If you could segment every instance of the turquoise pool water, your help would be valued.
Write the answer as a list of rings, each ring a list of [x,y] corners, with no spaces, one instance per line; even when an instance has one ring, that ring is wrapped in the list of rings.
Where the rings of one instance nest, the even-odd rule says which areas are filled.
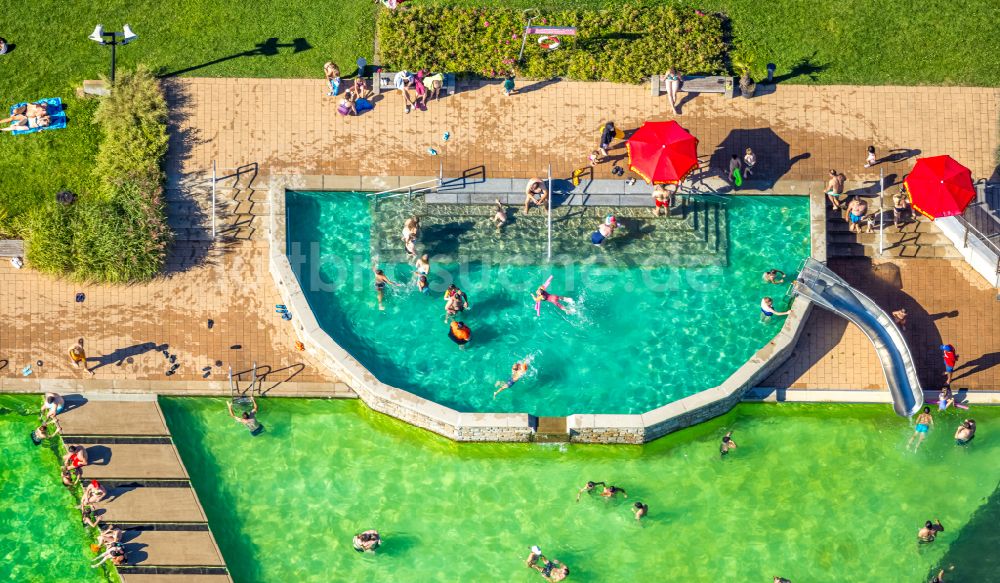
[[[29,436],[37,425],[40,396],[0,395],[0,451],[4,460],[0,464],[0,580],[25,583],[72,582],[103,582],[118,578],[102,569],[90,569],[89,562],[95,556],[88,547],[93,540],[82,525],[79,512],[75,507],[79,502],[60,482],[60,469],[61,458],[48,442],[35,447]]]
[[[808,202],[805,197],[742,197],[729,200],[726,208],[728,245],[706,261],[721,261],[727,264],[702,267],[615,265],[614,258],[641,250],[646,238],[627,245],[592,251],[579,264],[549,266],[503,263],[503,252],[486,259],[466,256],[463,263],[437,263],[432,257],[430,294],[421,294],[414,285],[413,268],[400,253],[372,240],[372,211],[364,194],[287,192],[289,258],[321,327],[382,381],[463,411],[529,412],[537,415],[566,415],[571,413],[639,413],[719,384],[779,331],[783,317],[766,324],[759,322],[761,297],[774,296],[777,306],[784,309],[786,287],[763,283],[761,273],[775,267],[792,275],[809,251]],[[467,246],[517,251],[541,250],[526,236],[517,242],[496,235],[486,216],[425,229],[423,245],[432,250],[456,251],[448,245],[455,237],[463,241],[454,254],[460,255],[470,232],[484,235]],[[472,341],[461,350],[447,336],[441,291],[452,281],[467,292],[472,308],[460,316],[472,329]],[[530,292],[552,275],[551,292],[576,299],[576,314],[568,315],[548,304],[536,315]],[[375,249],[386,275],[407,285],[386,291],[385,311],[377,310],[371,266]],[[525,380],[493,399],[494,383],[508,378],[513,362],[530,357],[531,366]],[[410,213],[402,199],[385,203],[378,213],[402,218]],[[560,226],[581,220],[572,215],[576,209],[559,209]],[[579,241],[559,239],[564,249]],[[403,221],[391,225],[394,239]],[[677,248],[702,253],[696,245]]]
[[[406,582],[493,581],[535,583],[542,579],[522,564],[531,544],[571,566],[570,583],[621,581],[768,582],[777,574],[799,582],[925,582],[939,565],[954,565],[947,582],[996,582],[997,516],[1000,444],[995,437],[1000,410],[973,407],[980,433],[969,448],[956,448],[951,437],[964,412],[935,413],[936,425],[917,454],[904,449],[913,428],[885,406],[741,405],[727,415],[640,447],[520,444],[457,444],[370,411],[357,401],[262,400],[260,417],[268,431],[254,439],[227,416],[223,399],[161,399],[163,411],[236,583],[359,581]],[[630,497],[608,502],[593,496],[574,502],[577,490],[588,480],[606,481],[626,489]],[[377,527],[386,541],[376,556],[356,554],[350,547],[353,533]],[[925,520],[939,517],[947,529],[932,545],[917,545],[915,534]],[[719,439],[729,429],[740,447],[722,461],[718,454]],[[649,517],[637,524],[628,506],[638,499],[649,505]]]

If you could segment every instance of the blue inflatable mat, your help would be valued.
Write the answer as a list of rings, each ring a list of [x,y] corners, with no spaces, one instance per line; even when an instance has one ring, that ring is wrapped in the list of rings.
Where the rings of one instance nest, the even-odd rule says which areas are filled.
[[[47,107],[47,112],[50,118],[50,123],[48,126],[19,130],[15,130],[8,132],[15,135],[28,134],[46,130],[61,129],[66,127],[67,123],[67,119],[62,105],[61,98],[47,98],[38,100],[34,103],[45,103]],[[26,102],[13,105],[10,109],[10,114],[13,115],[13,111],[17,108],[26,104]]]

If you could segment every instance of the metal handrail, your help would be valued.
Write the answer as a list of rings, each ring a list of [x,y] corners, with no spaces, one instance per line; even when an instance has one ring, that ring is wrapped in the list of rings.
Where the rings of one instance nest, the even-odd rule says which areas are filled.
[[[1000,233],[988,236],[983,233],[962,216],[958,214],[955,218],[966,228],[965,239],[963,243],[963,247],[968,247],[968,235],[971,233],[980,241],[992,249],[996,253],[1000,256],[1000,245],[999,245],[991,240],[992,238],[1000,236]]]
[[[409,193],[413,193],[413,187],[424,184],[434,183],[439,187],[441,184],[441,177],[432,179],[411,184],[375,193],[371,193],[366,196],[369,198],[376,198],[383,195],[391,193],[395,193],[398,191],[407,191],[405,192],[400,192],[393,196],[398,196]],[[433,187],[425,187],[417,190],[428,190]],[[383,197],[387,199],[392,197]]]

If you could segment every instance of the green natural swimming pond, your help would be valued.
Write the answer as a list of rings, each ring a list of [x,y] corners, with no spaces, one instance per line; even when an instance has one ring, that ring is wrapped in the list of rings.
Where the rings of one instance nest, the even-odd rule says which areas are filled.
[[[29,436],[37,425],[39,396],[0,395],[0,509],[0,580],[14,582],[107,582],[104,571],[89,568],[89,561],[94,555],[89,548],[90,538],[82,525],[79,512],[74,506],[80,502],[61,483],[59,470],[61,457],[49,442],[35,447]]]
[[[288,191],[286,198],[288,257],[320,326],[382,381],[461,411],[524,412],[551,417],[579,413],[641,413],[719,384],[778,333],[785,318],[761,324],[759,306],[763,296],[773,296],[779,310],[787,308],[786,286],[763,283],[762,273],[776,267],[792,276],[810,249],[808,198],[796,196],[705,197],[688,199],[674,216],[653,218],[649,209],[564,206],[553,210],[553,261],[547,264],[546,220],[541,210],[523,216],[518,208],[509,208],[510,223],[499,234],[492,224],[489,205],[449,205],[390,199],[375,208],[363,193]],[[422,233],[417,252],[431,255],[430,293],[420,293],[400,240],[400,229],[411,214],[421,217]],[[472,329],[472,340],[461,350],[449,339],[441,293],[453,282],[467,293],[472,307],[458,317]],[[550,291],[575,301],[571,314],[545,303],[537,313],[531,293],[551,276]],[[616,212],[621,226],[603,248],[594,247],[588,238],[607,212]],[[494,383],[508,379],[513,363],[528,359],[531,364],[525,379],[493,399]],[[377,307],[372,264],[377,264],[391,280],[406,285],[387,288],[384,312]]]
[[[727,415],[640,447],[524,444],[457,444],[373,412],[355,401],[262,400],[261,416],[267,432],[253,439],[226,415],[224,399],[161,399],[165,416],[235,580],[240,583],[355,581],[542,581],[522,563],[533,543],[572,568],[569,581],[766,581],[778,574],[797,582],[926,581],[939,563],[956,564],[948,581],[995,581],[997,525],[1000,442],[995,439],[1000,410],[976,407],[970,412],[935,413],[937,424],[919,453],[904,450],[913,428],[886,406],[810,405],[741,405]],[[609,502],[592,496],[575,503],[575,492],[588,480],[601,480],[626,488],[629,498]],[[358,554],[351,549],[352,535],[367,528],[379,528],[386,542],[376,556]],[[977,418],[980,434],[968,448],[955,447],[952,437],[962,413]],[[917,545],[915,535],[924,520],[940,517],[947,530],[932,545]],[[729,429],[740,447],[723,461],[718,454],[719,439]],[[649,517],[637,524],[628,507],[638,499],[650,505]]]

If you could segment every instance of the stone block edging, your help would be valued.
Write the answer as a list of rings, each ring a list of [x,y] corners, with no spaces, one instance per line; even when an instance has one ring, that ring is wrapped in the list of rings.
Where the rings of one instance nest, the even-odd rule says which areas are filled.
[[[319,327],[287,257],[286,220],[285,208],[286,190],[334,190],[347,191],[384,190],[422,181],[428,177],[362,177],[289,175],[271,177],[269,192],[269,269],[284,303],[292,314],[292,324],[306,351],[336,374],[371,408],[457,441],[533,441],[537,420],[527,413],[478,413],[460,412],[380,381]],[[779,333],[720,385],[644,413],[627,415],[576,414],[566,417],[570,441],[582,443],[640,444],[725,413],[742,400],[747,391],[769,375],[790,356],[812,306],[808,299],[796,298]],[[826,236],[822,193],[810,195],[811,249],[814,258],[825,262]]]

